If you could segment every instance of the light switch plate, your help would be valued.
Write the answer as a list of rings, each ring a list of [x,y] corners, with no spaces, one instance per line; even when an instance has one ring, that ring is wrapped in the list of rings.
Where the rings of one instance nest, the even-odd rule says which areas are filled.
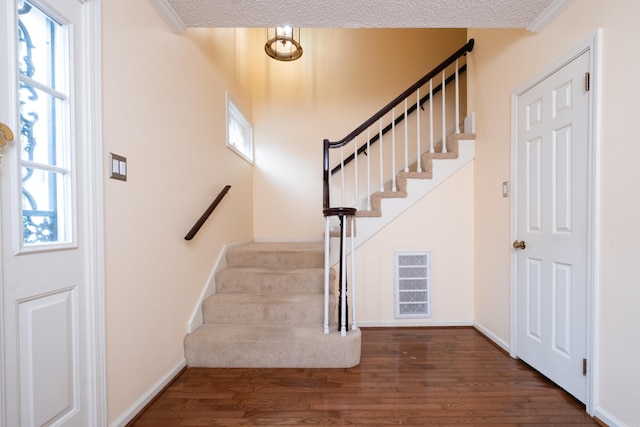
[[[503,197],[509,197],[509,183],[510,182],[506,181],[502,183],[502,193]]]
[[[125,157],[111,153],[109,153],[109,164],[110,178],[123,181],[127,181],[127,161]]]

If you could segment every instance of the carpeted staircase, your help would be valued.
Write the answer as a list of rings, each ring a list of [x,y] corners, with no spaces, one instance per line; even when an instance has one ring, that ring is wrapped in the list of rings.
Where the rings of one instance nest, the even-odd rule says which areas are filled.
[[[392,191],[391,186],[391,179],[384,183],[385,190],[371,194],[371,210],[359,210],[356,217],[380,217],[382,214],[382,199],[405,198],[408,196],[407,189],[408,179],[431,180],[433,177],[433,161],[440,159],[458,159],[459,155],[459,144],[460,140],[475,140],[475,134],[469,133],[450,133],[447,137],[447,151],[442,153],[442,141],[437,142],[434,146],[434,152],[425,151],[421,156],[421,172],[417,172],[417,162],[412,163],[409,168],[409,172],[400,171],[396,177],[396,191]]]
[[[324,251],[321,243],[250,243],[227,251],[227,267],[216,274],[216,294],[208,298],[203,304],[204,324],[184,339],[187,367],[202,367],[342,368],[356,366],[360,359],[360,330],[350,331],[346,337],[341,336],[334,321],[330,334],[323,334]],[[336,300],[332,294],[332,307]]]

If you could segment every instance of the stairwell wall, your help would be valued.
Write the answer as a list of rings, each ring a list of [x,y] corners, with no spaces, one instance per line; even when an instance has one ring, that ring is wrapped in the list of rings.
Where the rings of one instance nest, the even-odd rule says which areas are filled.
[[[640,342],[635,337],[640,336],[640,290],[637,271],[637,243],[640,239],[640,227],[636,226],[640,213],[640,176],[637,172],[637,160],[640,156],[640,147],[629,132],[636,118],[640,87],[632,83],[632,72],[640,66],[637,54],[637,41],[640,35],[637,19],[640,14],[640,4],[634,0],[583,0],[575,2],[557,19],[538,35],[523,30],[469,29],[469,36],[476,39],[476,48],[470,58],[469,108],[477,112],[477,138],[475,168],[475,266],[475,313],[477,322],[505,341],[509,342],[509,254],[512,249],[509,237],[509,201],[501,197],[501,183],[510,177],[510,105],[512,92],[584,40],[591,38],[598,29],[602,28],[602,68],[600,92],[599,179],[597,183],[600,204],[596,224],[598,257],[595,294],[596,316],[595,334],[596,356],[590,375],[595,375],[594,403],[596,416],[610,425],[640,425],[640,407],[637,403],[640,372],[636,367],[640,354]]]
[[[256,141],[256,164],[254,174],[254,227],[256,240],[318,241],[322,239],[323,226],[322,203],[322,141],[326,138],[333,140],[342,138],[425,74],[467,42],[466,30],[462,29],[302,29],[301,38],[304,54],[299,60],[289,63],[272,60],[263,52],[265,30],[258,31],[258,40],[253,49],[254,86],[253,116]]]
[[[246,116],[251,115],[250,77],[244,54],[247,31],[239,29],[190,30],[175,35],[147,2],[120,0],[103,1],[104,162],[111,151],[128,159],[128,181],[124,182],[105,179],[107,376],[108,425],[124,425],[184,363],[183,343],[189,318],[216,259],[224,244],[253,238],[252,205],[252,166],[225,147],[225,93],[227,89]],[[233,187],[194,239],[188,243],[182,238],[227,183]]]
[[[362,326],[466,326],[473,325],[474,315],[474,249],[473,242],[474,229],[473,207],[474,203],[473,184],[474,169],[472,161],[446,180],[409,209],[395,219],[356,250],[356,303],[358,324]],[[394,255],[395,251],[431,251],[431,314],[430,318],[395,319],[394,277]],[[368,221],[365,217],[356,222]]]

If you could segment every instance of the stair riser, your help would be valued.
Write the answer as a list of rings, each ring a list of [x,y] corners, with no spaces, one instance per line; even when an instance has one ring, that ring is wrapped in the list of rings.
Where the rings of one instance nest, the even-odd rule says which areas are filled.
[[[284,271],[275,271],[267,269],[235,268],[227,268],[217,273],[216,278],[216,285],[217,293],[255,293],[262,294],[273,293],[280,294],[303,293],[323,293],[324,285],[324,273],[323,269],[307,269]]]
[[[348,368],[358,365],[360,358],[360,332],[351,332],[347,337],[342,337],[336,331],[329,335],[315,336],[304,339],[296,339],[295,333],[289,339],[281,337],[274,341],[256,339],[233,342],[220,342],[214,339],[206,339],[196,336],[187,336],[185,340],[185,354],[187,366],[192,367],[207,367],[230,368],[242,367],[263,368]]]
[[[311,304],[307,303],[265,303],[235,304],[231,303],[223,304],[218,304],[216,300],[211,304],[203,305],[204,323],[233,324],[279,324],[286,325],[307,324],[322,325],[324,317],[322,300],[319,300]],[[335,304],[330,304],[330,312],[332,312]]]
[[[227,253],[227,267],[246,267],[269,268],[294,269],[305,268],[323,268],[324,264],[324,255],[322,251],[301,253],[295,252],[286,253],[278,252],[244,252],[239,250]]]

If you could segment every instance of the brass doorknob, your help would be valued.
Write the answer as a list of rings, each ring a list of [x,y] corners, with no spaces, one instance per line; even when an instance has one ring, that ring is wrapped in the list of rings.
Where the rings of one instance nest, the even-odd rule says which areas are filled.
[[[7,143],[8,142],[13,141],[14,137],[14,136],[11,130],[8,126],[3,123],[0,123],[0,148],[4,147]]]
[[[524,249],[526,248],[526,244],[525,241],[519,241],[517,240],[513,242],[513,248],[516,249]]]
[[[0,167],[2,164],[2,160],[4,156],[5,145],[6,146],[8,142],[13,141],[14,137],[13,133],[9,127],[3,123],[0,122]]]

